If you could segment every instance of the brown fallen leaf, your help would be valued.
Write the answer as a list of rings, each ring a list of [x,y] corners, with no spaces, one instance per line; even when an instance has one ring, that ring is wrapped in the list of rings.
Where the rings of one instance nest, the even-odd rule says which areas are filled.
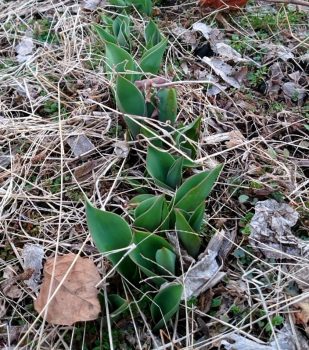
[[[96,319],[101,310],[100,304],[97,296],[98,292],[96,286],[100,280],[100,276],[94,263],[90,259],[78,257],[72,268],[71,266],[77,255],[71,253],[66,255],[56,257],[53,284],[51,280],[55,258],[49,258],[46,262],[44,268],[44,277],[40,292],[38,297],[34,304],[35,310],[40,313],[48,303],[46,319],[49,323],[63,325],[71,325],[79,321],[87,321]],[[59,289],[51,301],[48,300],[49,290],[52,283],[50,297],[59,286]],[[70,271],[62,283],[62,280],[70,268]]]
[[[300,302],[295,304],[294,306],[298,309],[297,312],[293,313],[295,325],[302,325],[304,328],[308,336],[309,332],[309,299],[307,298]]]

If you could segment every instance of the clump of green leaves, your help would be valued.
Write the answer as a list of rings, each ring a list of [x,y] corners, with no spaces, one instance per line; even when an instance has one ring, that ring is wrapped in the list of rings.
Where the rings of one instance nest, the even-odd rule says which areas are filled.
[[[148,133],[140,126],[144,124],[143,118],[150,118],[155,114],[161,122],[173,125],[176,119],[177,113],[177,103],[176,90],[172,88],[153,89],[151,98],[145,96],[146,92],[139,86],[137,86],[136,82],[157,74],[161,66],[165,50],[167,45],[167,41],[161,34],[154,22],[151,20],[145,28],[144,35],[144,48],[133,57],[131,50],[133,46],[141,48],[140,42],[133,45],[131,38],[134,36],[131,32],[132,26],[128,15],[124,13],[114,18],[102,16],[103,25],[94,24],[94,28],[99,37],[105,42],[105,69],[109,76],[110,80],[114,82],[114,95],[118,109],[125,114],[125,120],[132,136],[135,137],[140,133]]]
[[[181,125],[175,127],[177,116],[177,96],[175,88],[151,88],[151,81],[153,76],[158,74],[162,63],[164,53],[167,45],[167,41],[160,32],[155,22],[149,21],[144,31],[144,48],[133,56],[131,50],[133,46],[140,48],[141,44],[132,44],[132,25],[128,16],[124,13],[114,18],[102,16],[103,25],[94,25],[94,29],[105,44],[105,69],[114,85],[113,91],[118,109],[124,113],[124,119],[128,127],[131,137],[136,138],[138,134],[142,134],[151,139],[152,144],[163,149],[164,135],[159,135],[157,130],[153,130],[146,121],[150,118],[155,118],[160,122],[161,130],[169,131],[175,146],[188,156],[183,161],[175,159],[169,155],[165,155],[166,167],[173,167],[170,174],[164,174],[165,178],[154,176],[159,183],[164,184],[169,188],[175,188],[180,182],[179,172],[181,173],[183,166],[193,166],[190,160],[195,158],[197,151],[196,145],[200,132],[201,118],[197,118],[187,125]],[[148,84],[148,88],[142,88]]]
[[[139,294],[133,302],[117,294],[110,295],[111,316],[114,320],[128,309],[129,305],[142,307],[152,319],[154,331],[162,328],[178,310],[183,293],[183,287],[178,276],[182,273],[175,249],[168,239],[170,231],[176,233],[183,248],[194,258],[200,253],[202,244],[200,236],[205,210],[205,200],[210,193],[222,170],[221,165],[210,171],[203,171],[184,180],[183,176],[186,168],[195,166],[193,160],[197,153],[197,144],[200,133],[201,121],[199,117],[185,125],[176,126],[177,112],[177,96],[175,88],[152,88],[152,82],[160,69],[167,42],[153,21],[149,21],[144,31],[144,45],[140,45],[141,40],[133,42],[134,29],[128,16],[125,12],[115,18],[102,16],[102,25],[94,25],[95,31],[104,42],[105,50],[105,70],[113,86],[113,92],[117,107],[123,114],[131,137],[135,139],[138,134],[144,134],[149,140],[146,163],[146,171],[150,178],[159,188],[159,193],[141,193],[132,198],[127,207],[131,217],[128,222],[116,213],[99,210],[87,201],[86,206],[87,221],[90,232],[97,247],[106,256],[123,279],[124,283],[128,282],[138,286]],[[160,132],[154,131],[147,122],[147,118],[155,117],[160,124]],[[172,155],[165,148],[165,137],[179,151]],[[125,6],[129,2],[117,0],[117,4]],[[146,277],[148,283],[142,283]],[[148,7],[146,1],[143,6]]]
[[[113,18],[104,15],[101,17],[103,22],[104,26],[98,24],[94,24],[93,27],[99,36],[101,38],[105,41],[114,43],[125,49],[130,49],[131,47],[130,28],[132,25],[129,17],[124,13],[123,15],[119,15],[113,19]]]
[[[248,75],[248,80],[253,87],[257,87],[263,83],[265,82],[268,73],[268,69],[265,65],[264,67],[259,68],[254,71],[250,72]]]
[[[177,276],[181,273],[177,260],[175,248],[168,242],[166,234],[175,230],[183,247],[191,256],[195,257],[199,254],[201,246],[200,230],[204,216],[206,198],[210,193],[222,170],[222,166],[217,167],[210,171],[204,171],[194,175],[182,182],[181,166],[174,166],[175,162],[180,163],[184,160],[171,158],[166,161],[164,152],[157,151],[150,146],[148,152],[160,152],[155,155],[159,161],[156,165],[162,177],[159,183],[165,186],[170,186],[171,195],[140,194],[136,196],[130,201],[129,206],[132,210],[133,221],[129,224],[120,216],[114,213],[95,209],[87,200],[86,207],[87,220],[90,232],[99,250],[106,255],[119,273],[126,279],[135,283],[144,279],[143,275],[149,278],[145,287],[149,295],[156,295],[152,298],[148,297],[148,303],[155,330],[162,328],[171,317],[178,311],[184,287],[178,282]],[[128,305],[128,301],[118,296],[112,296],[116,309],[113,313],[114,317],[124,311]],[[158,182],[157,175],[153,173],[152,161],[150,160],[147,165],[148,172]],[[165,183],[168,173],[175,182]],[[169,161],[174,162],[169,168]],[[158,288],[164,284],[164,288]]]

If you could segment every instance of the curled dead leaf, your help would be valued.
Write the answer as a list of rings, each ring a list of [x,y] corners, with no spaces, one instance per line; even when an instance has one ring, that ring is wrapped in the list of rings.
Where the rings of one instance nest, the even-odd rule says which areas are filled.
[[[191,266],[184,276],[184,291],[182,299],[189,299],[192,297],[197,297],[206,290],[211,288],[222,280],[226,273],[221,271],[222,266],[222,262],[228,254],[233,243],[234,238],[230,241],[226,239],[224,230],[223,230],[216,233],[209,242],[207,247],[204,252],[200,254],[196,263]],[[220,258],[221,264],[218,263],[218,258]]]
[[[100,304],[97,297],[98,293],[96,286],[100,280],[100,276],[95,265],[90,259],[78,257],[74,264],[75,254],[70,253],[66,255],[48,259],[45,264],[44,269],[44,278],[39,295],[34,304],[35,310],[40,313],[47,305],[46,319],[49,323],[63,325],[71,325],[79,321],[87,321],[96,319],[101,310]],[[58,290],[51,300],[51,297],[57,288]],[[53,281],[52,278],[54,263],[55,265]]]

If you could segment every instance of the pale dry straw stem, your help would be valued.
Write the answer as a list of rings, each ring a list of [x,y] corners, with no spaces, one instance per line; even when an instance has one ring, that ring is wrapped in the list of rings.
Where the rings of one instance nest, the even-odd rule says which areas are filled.
[[[62,128],[61,117],[62,119],[61,112],[61,97],[59,92],[58,97],[58,122],[59,130],[60,152],[60,191],[59,212],[58,227],[56,239],[55,250],[55,257],[52,270],[51,277],[52,282],[55,277],[57,257],[58,255],[60,238],[61,234],[62,225],[63,195],[63,172],[64,164],[63,157],[65,153],[64,148],[63,132]],[[38,341],[40,345],[42,339],[48,310],[47,306],[42,314],[43,319]],[[52,290],[53,284],[51,283],[49,288],[48,295],[47,299],[49,300],[52,295]],[[60,92],[60,80],[58,83],[58,89]],[[75,263],[77,259],[75,259],[74,262]],[[73,267],[73,262],[72,265]]]
[[[138,326],[136,323],[136,321],[130,304],[130,302],[128,306],[131,317],[133,324],[134,330],[138,344],[139,349],[142,350],[142,346],[141,341],[138,330]],[[158,345],[156,343],[156,341],[151,331],[151,328],[150,328],[144,315],[140,309],[138,304],[134,298],[133,294],[132,296],[132,300],[133,299],[136,305],[140,312],[140,314],[143,320],[144,321],[148,331],[150,334],[152,338],[154,345]],[[125,285],[122,280],[125,295],[128,300],[129,298],[129,297],[126,286]]]

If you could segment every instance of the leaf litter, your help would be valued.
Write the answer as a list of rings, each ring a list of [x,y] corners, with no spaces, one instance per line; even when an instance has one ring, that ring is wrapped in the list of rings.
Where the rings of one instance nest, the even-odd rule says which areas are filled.
[[[239,89],[241,86],[243,80],[247,73],[247,69],[245,66],[241,67],[235,67],[228,63],[229,62],[235,64],[249,62],[248,58],[243,58],[242,55],[229,45],[223,41],[222,33],[216,28],[214,28],[204,23],[198,22],[193,24],[192,28],[192,32],[200,32],[209,43],[212,53],[216,57],[209,57],[200,53],[199,56],[204,63],[211,68],[212,71],[230,86]],[[207,92],[209,96],[214,96],[226,88],[215,83]],[[209,74],[208,80],[215,80],[215,77],[211,78],[212,74]],[[195,49],[198,45],[194,43],[191,48]],[[192,44],[192,35],[190,41],[185,41]],[[188,37],[189,31],[185,31]]]
[[[296,225],[299,215],[291,206],[285,203],[279,203],[272,199],[258,202],[255,207],[255,213],[250,224],[251,228],[251,234],[249,237],[250,242],[255,251],[262,253],[266,257],[270,259],[277,259],[290,261],[302,259],[298,266],[294,263],[290,270],[297,278],[297,282],[300,288],[304,290],[309,290],[309,264],[305,262],[309,260],[309,246],[308,242],[297,237],[292,232],[292,227]]]
[[[98,7],[102,7],[106,6],[107,2],[103,0],[84,0],[82,3],[82,7],[87,10],[93,11],[97,9]]]
[[[224,336],[224,340],[222,340],[220,345],[222,346],[224,350],[288,350],[303,350],[307,349],[307,341],[303,335],[297,330],[292,331],[291,326],[286,323],[281,330],[276,333],[276,338],[268,344],[257,343],[256,341],[249,339],[244,336],[234,333],[227,336]]]
[[[302,291],[305,296],[309,289],[309,246],[308,242],[297,237],[292,233],[292,229],[296,224],[299,218],[299,214],[289,205],[285,203],[279,203],[274,200],[265,200],[267,201],[258,202],[255,207],[255,213],[250,224],[251,228],[251,233],[249,239],[254,250],[260,252],[267,258],[291,263],[292,265],[286,264],[287,271],[293,275],[298,286]],[[293,315],[295,324],[302,324],[309,335],[309,298],[302,298],[303,300],[294,303],[293,307],[298,310]],[[285,349],[294,349],[292,347]]]

